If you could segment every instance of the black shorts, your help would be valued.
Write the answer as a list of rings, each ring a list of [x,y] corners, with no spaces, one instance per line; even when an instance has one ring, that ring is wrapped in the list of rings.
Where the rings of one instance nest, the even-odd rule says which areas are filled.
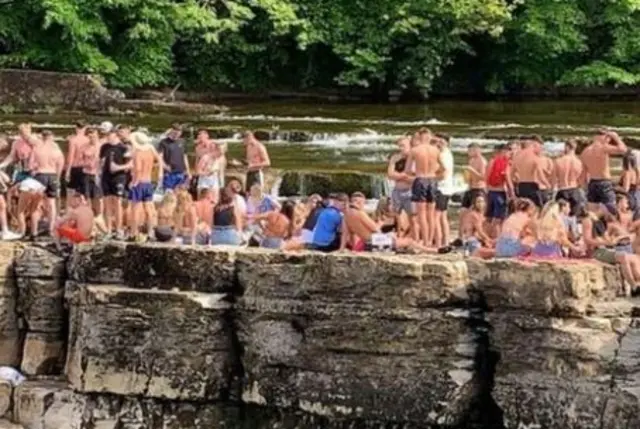
[[[257,183],[261,184],[259,185],[264,185],[263,179],[263,175],[262,171],[258,170],[256,171],[248,171],[246,174],[246,181],[245,186],[246,192],[249,192],[251,187],[252,186]]]
[[[583,191],[579,188],[573,188],[571,189],[566,189],[558,190],[556,196],[556,201],[561,200],[565,200],[570,204],[571,210],[570,216],[574,216],[579,213],[586,203]]]
[[[437,179],[433,178],[423,178],[419,177],[414,180],[412,186],[412,201],[419,203],[435,203],[437,197],[438,187]]]
[[[126,175],[117,175],[115,176],[103,176],[101,182],[101,189],[104,196],[111,197],[117,197],[124,198],[127,194]]]
[[[597,180],[590,180],[587,189],[587,199],[589,203],[604,204],[613,215],[617,214],[615,189],[611,180],[603,179],[599,179]]]
[[[72,190],[78,192],[83,192],[84,182],[83,178],[84,174],[82,168],[83,167],[73,167],[70,169],[69,180],[66,186],[67,190],[71,189]]]
[[[87,199],[91,199],[102,198],[102,192],[101,188],[97,182],[96,175],[84,174],[83,194]]]
[[[448,210],[449,199],[450,197],[446,195],[442,194],[442,192],[438,191],[437,190],[436,201],[436,205],[435,207],[436,211],[444,212]]]
[[[553,199],[553,193],[554,191],[550,189],[545,189],[539,191],[540,198],[542,206],[546,205],[547,203]]]
[[[34,176],[34,179],[41,183],[45,188],[45,194],[47,198],[55,198],[58,196],[59,188],[59,182],[58,178],[56,174],[39,173]]]
[[[525,198],[531,200],[537,207],[542,208],[542,199],[540,193],[539,185],[534,182],[520,182],[517,186],[517,196],[520,198]]]
[[[479,189],[470,189],[464,192],[462,199],[462,203],[461,204],[462,208],[468,209],[472,207],[474,200],[480,195],[486,197],[486,191],[483,189]]]

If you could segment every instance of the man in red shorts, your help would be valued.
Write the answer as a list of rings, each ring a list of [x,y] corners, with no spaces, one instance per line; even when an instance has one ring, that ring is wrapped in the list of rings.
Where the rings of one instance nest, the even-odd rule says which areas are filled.
[[[59,219],[56,226],[54,238],[57,246],[59,249],[61,239],[65,239],[73,244],[77,244],[90,241],[94,224],[94,216],[93,211],[82,193],[75,193],[70,197],[69,204],[70,206],[65,216]]]

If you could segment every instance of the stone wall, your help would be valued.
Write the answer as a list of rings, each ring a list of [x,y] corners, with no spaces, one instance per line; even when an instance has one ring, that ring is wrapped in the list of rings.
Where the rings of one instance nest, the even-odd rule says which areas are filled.
[[[14,389],[0,382],[0,428],[9,427],[9,420],[27,429],[116,429],[307,428],[316,427],[491,428],[608,429],[639,426],[640,334],[636,321],[638,301],[617,297],[620,276],[613,268],[594,263],[566,264],[467,260],[451,257],[301,253],[287,254],[265,250],[147,245],[106,244],[78,247],[67,262],[41,248],[0,243],[0,267],[5,279],[0,285],[0,365],[19,366],[30,379]]]

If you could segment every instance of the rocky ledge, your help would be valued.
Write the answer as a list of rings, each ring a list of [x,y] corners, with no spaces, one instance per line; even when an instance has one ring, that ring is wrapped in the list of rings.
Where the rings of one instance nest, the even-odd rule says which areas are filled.
[[[593,262],[567,263],[463,260],[456,257],[298,253],[292,254],[256,249],[177,247],[168,245],[101,244],[78,247],[67,261],[36,246],[0,243],[0,364],[19,368],[29,379],[16,386],[0,381],[0,428],[53,429],[160,429],[362,427],[378,428],[593,429],[640,427],[640,330],[637,317],[640,301],[618,297],[620,277],[616,269]]]

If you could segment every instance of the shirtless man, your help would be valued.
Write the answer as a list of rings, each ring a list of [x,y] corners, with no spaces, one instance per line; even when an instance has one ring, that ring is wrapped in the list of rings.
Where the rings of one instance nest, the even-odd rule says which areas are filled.
[[[75,192],[83,192],[84,184],[80,152],[82,147],[87,144],[89,140],[86,134],[87,128],[86,124],[80,121],[75,124],[75,133],[67,138],[68,144],[68,152],[66,162],[65,180],[67,191],[67,204],[69,204],[69,196]]]
[[[512,167],[513,173],[517,180],[516,193],[519,198],[525,198],[531,200],[537,207],[542,207],[542,200],[540,190],[540,186],[538,181],[543,167],[543,163],[539,155],[541,151],[541,142],[533,140],[524,140],[522,148],[513,159]]]
[[[100,155],[101,145],[100,137],[97,129],[91,128],[87,130],[88,143],[78,149],[82,171],[83,186],[80,192],[84,195],[86,200],[92,203],[92,206],[96,216],[101,216],[103,212],[103,196],[99,180]]]
[[[243,139],[243,143],[245,147],[247,170],[245,188],[248,193],[253,184],[258,183],[264,186],[263,169],[269,168],[272,165],[266,147],[262,143],[257,140],[252,132],[248,131],[244,133]]]
[[[482,154],[479,144],[473,143],[468,146],[468,165],[464,166],[464,170],[469,179],[468,182],[469,188],[464,194],[462,202],[462,207],[464,210],[471,208],[473,202],[478,195],[486,195],[486,178],[487,162]]]
[[[570,216],[575,216],[585,205],[585,199],[583,191],[580,187],[579,181],[583,174],[583,164],[575,153],[577,145],[576,140],[570,139],[565,143],[564,154],[556,159],[554,165],[554,181],[557,188],[556,201],[560,200],[564,200],[568,202],[570,206]]]
[[[125,170],[130,166],[132,173],[132,180],[129,195],[132,210],[131,217],[131,234],[134,239],[139,238],[139,230],[142,214],[144,213],[146,219],[148,233],[152,235],[155,225],[155,207],[153,201],[153,197],[154,189],[152,181],[152,172],[155,163],[158,163],[158,177],[160,181],[163,177],[163,160],[152,145],[149,137],[142,133],[136,132],[131,135],[131,141],[133,145],[131,165],[118,166],[112,165],[113,170]]]
[[[29,168],[35,179],[45,187],[45,194],[47,201],[47,210],[49,217],[49,222],[50,232],[53,237],[55,232],[56,220],[56,201],[58,196],[60,179],[64,168],[64,156],[58,145],[54,140],[53,134],[50,131],[46,130],[41,133],[41,139],[31,134],[28,139],[33,148],[29,162]]]
[[[384,247],[392,250],[408,248],[427,253],[436,253],[437,249],[432,249],[422,245],[407,237],[403,238],[399,238],[392,233],[386,234],[380,234],[380,227],[364,210],[365,199],[361,194],[357,193],[344,211],[344,216],[340,250],[346,250],[348,243],[353,248],[357,248],[359,243],[364,243],[364,250],[370,251],[374,250],[374,234],[385,237],[376,237],[381,239],[389,245]]]
[[[94,216],[91,208],[81,192],[74,192],[69,198],[69,206],[65,215],[57,221],[53,236],[57,247],[60,249],[60,239],[68,239],[72,244],[77,244],[90,241],[94,223]]]
[[[412,196],[411,189],[414,178],[414,176],[405,172],[407,158],[411,148],[411,139],[408,137],[403,137],[395,143],[399,150],[390,157],[388,165],[387,174],[388,179],[394,181],[394,188],[391,194],[392,206],[397,218],[404,211],[407,215],[411,217],[412,227],[412,235],[415,240],[419,240],[419,231],[413,205],[411,198]]]
[[[615,192],[611,177],[609,162],[611,155],[622,155],[628,150],[627,147],[618,134],[612,131],[602,130],[593,138],[593,142],[581,153],[580,158],[584,166],[582,178],[582,182],[587,184],[587,200],[590,205],[604,204],[611,214],[616,214],[615,197]]]
[[[440,151],[430,140],[431,134],[428,129],[421,129],[419,132],[419,143],[409,151],[405,168],[405,174],[411,174],[412,169],[415,167],[415,178],[412,185],[412,200],[416,205],[418,219],[422,241],[425,247],[430,247],[434,237],[435,227],[435,204],[437,196],[438,186],[438,172],[445,169],[441,162]]]
[[[554,187],[555,186],[554,179],[554,169],[555,171],[554,161],[543,153],[543,146],[539,143],[536,147],[536,152],[540,159],[540,167],[536,174],[536,179],[539,185],[540,191],[540,197],[542,206],[553,199]]]

